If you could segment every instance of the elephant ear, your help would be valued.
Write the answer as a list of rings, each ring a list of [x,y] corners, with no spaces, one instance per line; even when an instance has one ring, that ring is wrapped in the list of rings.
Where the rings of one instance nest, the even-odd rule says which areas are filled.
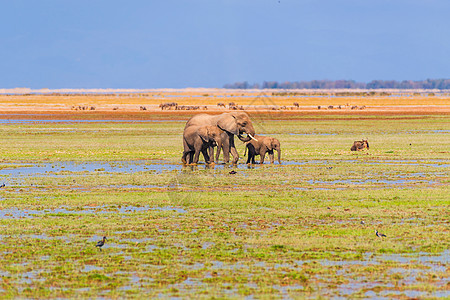
[[[237,122],[234,116],[230,114],[223,114],[219,120],[218,119],[217,125],[219,128],[235,135],[239,135],[239,131],[238,127]]]
[[[272,149],[274,149],[278,148],[279,143],[280,144],[278,140],[274,138],[273,138],[271,143]]]
[[[209,142],[209,134],[208,130],[206,126],[202,127],[201,126],[198,130],[198,133],[201,138],[204,142]]]
[[[273,139],[271,138],[266,138],[262,141],[263,145],[269,150],[272,150],[273,149],[272,145]]]

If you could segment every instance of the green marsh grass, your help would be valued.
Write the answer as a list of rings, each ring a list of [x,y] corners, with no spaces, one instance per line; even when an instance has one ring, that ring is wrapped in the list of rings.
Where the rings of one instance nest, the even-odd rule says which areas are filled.
[[[129,123],[5,124],[0,127],[1,153],[0,180],[7,185],[0,189],[0,298],[42,298],[105,297],[112,298],[173,297],[238,298],[249,296],[260,298],[368,297],[372,296],[433,298],[448,297],[449,261],[449,157],[448,116],[411,117],[397,118],[347,118],[325,117],[283,121],[258,120],[257,131],[281,139],[284,164],[247,167],[242,156],[236,175],[229,174],[230,167],[207,168],[203,165],[182,168],[180,164],[183,122]],[[88,162],[142,161],[152,165],[152,160],[177,166],[172,170],[125,172],[108,172],[101,169],[79,172],[63,170],[31,175],[5,175],[2,170],[50,162]],[[352,142],[365,137],[369,139],[370,151],[350,152]],[[94,246],[104,234],[109,239],[101,252]],[[387,238],[376,238],[375,229],[386,234]],[[237,141],[239,153],[243,154],[243,145]]]

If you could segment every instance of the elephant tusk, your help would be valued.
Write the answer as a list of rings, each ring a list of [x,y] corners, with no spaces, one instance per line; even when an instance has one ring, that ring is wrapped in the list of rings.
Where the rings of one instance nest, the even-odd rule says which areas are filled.
[[[250,138],[256,141],[257,143],[258,141],[258,140],[254,138],[251,134],[248,133],[248,136],[250,136]]]

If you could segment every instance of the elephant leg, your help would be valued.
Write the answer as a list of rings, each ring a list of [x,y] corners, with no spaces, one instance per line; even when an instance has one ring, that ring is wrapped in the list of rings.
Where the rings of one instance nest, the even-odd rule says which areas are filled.
[[[260,164],[263,164],[264,163],[265,155],[267,153],[264,152],[262,153],[260,153]]]
[[[249,150],[247,161],[246,163],[249,164],[251,163],[252,156]]]
[[[199,160],[200,150],[196,150],[194,154],[193,163],[196,164],[197,164]]]
[[[211,163],[210,162],[210,157],[208,153],[208,148],[203,148],[205,149],[201,149],[203,150],[201,151],[204,157],[206,165],[207,164]]]
[[[214,163],[215,162],[214,159],[214,146],[213,148],[212,146],[208,148],[209,151],[210,161],[211,159],[210,163]]]
[[[194,152],[190,151],[185,155],[187,155],[186,158],[186,163],[188,164],[192,163],[193,159],[193,156]]]
[[[272,149],[271,151],[267,152],[269,153],[270,163],[273,164],[274,164],[274,153]]]
[[[239,159],[239,155],[237,150],[234,144],[234,137],[232,134],[230,137],[230,151],[233,157],[233,164],[237,164],[237,163]]]
[[[223,145],[218,145],[217,150],[215,161],[217,164],[219,161],[219,157],[222,146]]]
[[[187,156],[190,152],[190,149],[187,143],[185,138],[183,138],[183,151],[182,162],[185,164],[189,163],[189,161],[187,161]]]
[[[237,163],[239,159],[239,155],[237,149],[233,147],[233,148],[230,149],[231,153],[233,157],[233,164],[237,164]]]
[[[227,164],[229,163],[229,160],[230,148],[228,136],[224,141],[222,145],[223,151],[224,163]]]
[[[182,159],[181,159],[183,164],[186,164],[187,163],[186,158],[189,153],[189,152],[184,151],[183,154]]]
[[[186,162],[184,163],[188,164],[192,163],[193,157],[194,152],[190,150],[186,151],[185,151],[183,155],[185,155],[185,160]]]

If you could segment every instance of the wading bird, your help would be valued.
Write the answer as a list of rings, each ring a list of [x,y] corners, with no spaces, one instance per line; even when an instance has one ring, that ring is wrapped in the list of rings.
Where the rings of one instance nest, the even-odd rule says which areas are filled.
[[[378,230],[375,230],[376,236],[379,237],[386,237],[386,235],[378,232]]]
[[[104,235],[102,240],[97,242],[96,247],[97,247],[101,250],[99,251],[102,251],[101,248],[105,243],[105,240],[107,240],[106,235],[105,237]]]

